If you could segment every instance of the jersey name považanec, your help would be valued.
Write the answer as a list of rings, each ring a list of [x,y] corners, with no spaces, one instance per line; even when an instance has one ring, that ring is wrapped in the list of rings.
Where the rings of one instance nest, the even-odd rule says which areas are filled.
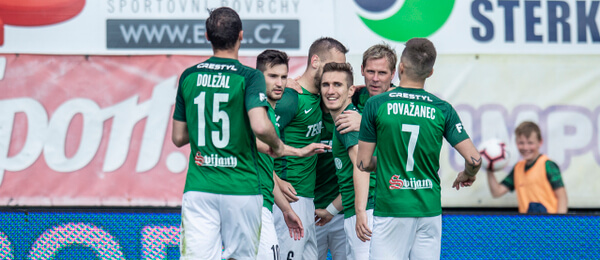
[[[439,156],[444,137],[453,146],[462,141],[469,138],[454,108],[448,103],[422,89],[413,89],[398,87],[393,90],[370,98],[364,108],[359,137],[361,141],[376,143],[377,149],[377,157],[376,195],[374,215],[390,217],[424,217],[441,215],[441,194],[440,179],[438,175],[439,165]]]

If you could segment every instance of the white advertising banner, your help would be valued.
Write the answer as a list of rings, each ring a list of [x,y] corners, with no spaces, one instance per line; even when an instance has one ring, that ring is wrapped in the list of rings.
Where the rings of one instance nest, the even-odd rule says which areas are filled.
[[[474,53],[545,54],[600,54],[600,2],[592,0],[558,0],[552,1],[530,0],[333,0],[326,1],[314,0],[110,0],[96,1],[74,0],[45,0],[41,1],[20,1],[11,9],[0,4],[0,15],[3,21],[3,32],[0,36],[0,53],[81,54],[179,54],[202,55],[210,54],[210,44],[204,39],[205,23],[209,9],[225,6],[235,9],[244,21],[245,38],[241,55],[255,55],[267,48],[283,49],[293,56],[306,55],[311,42],[322,36],[334,37],[348,46],[351,54],[360,54],[371,45],[385,41],[397,47],[412,37],[429,37],[436,45],[440,54]]]

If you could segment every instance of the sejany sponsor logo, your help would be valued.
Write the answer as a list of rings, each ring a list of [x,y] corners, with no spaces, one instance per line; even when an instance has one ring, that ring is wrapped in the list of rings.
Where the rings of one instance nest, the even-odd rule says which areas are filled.
[[[220,167],[235,168],[237,165],[237,161],[238,161],[237,157],[233,156],[224,157],[220,155],[216,154],[213,154],[203,155],[199,152],[198,151],[195,155],[195,162],[198,166],[211,167]]]
[[[433,182],[429,179],[418,179],[414,178],[404,179],[402,178],[398,175],[394,175],[390,178],[389,182],[390,184],[389,189],[393,189],[391,190],[398,189],[409,190],[428,189],[432,189],[433,187]]]

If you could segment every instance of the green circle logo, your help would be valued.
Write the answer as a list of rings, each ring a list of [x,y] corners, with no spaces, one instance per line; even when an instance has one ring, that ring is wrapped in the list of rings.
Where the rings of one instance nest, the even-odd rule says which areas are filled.
[[[391,40],[399,42],[405,42],[414,37],[428,37],[442,27],[449,17],[452,11],[455,0],[404,0],[404,3],[399,5],[399,0],[384,0],[380,1],[364,0],[353,0],[364,11],[365,15],[358,14],[365,25],[371,30],[382,37]],[[372,13],[375,17],[382,13],[389,13],[391,8],[398,8],[398,11],[387,17],[379,19],[367,18]]]

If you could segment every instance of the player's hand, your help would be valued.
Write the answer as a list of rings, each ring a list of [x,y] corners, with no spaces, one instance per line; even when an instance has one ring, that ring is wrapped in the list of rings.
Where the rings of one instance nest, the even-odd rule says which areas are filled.
[[[334,216],[325,209],[316,209],[315,212],[315,225],[318,226],[323,226],[329,222],[331,221],[331,220]]]
[[[279,144],[277,147],[269,147],[268,154],[269,155],[274,158],[278,158],[284,155],[286,147],[284,143],[281,140]]]
[[[327,149],[328,150],[332,149],[332,147],[328,145],[320,143],[312,143],[300,149],[300,154],[297,156],[302,157],[309,157],[313,155],[318,154],[325,153]]]
[[[343,113],[338,116],[335,121],[336,128],[340,133],[341,134],[347,134],[345,133],[356,131],[357,133],[360,129],[360,127],[362,116],[357,111],[353,111],[349,110],[347,111],[343,111]]]
[[[365,85],[353,85],[355,89],[355,93],[361,89],[367,86]]]
[[[356,211],[356,228],[357,237],[363,242],[369,241],[372,235],[372,231],[370,229],[368,225],[368,218],[366,212],[367,211]]]
[[[281,191],[289,203],[294,202],[295,202],[299,200],[298,196],[297,198],[297,193],[292,185],[288,182],[284,180],[279,180],[278,186],[279,185]]]
[[[452,186],[452,188],[456,188],[456,190],[458,190],[462,187],[469,187],[475,182],[476,178],[475,176],[471,176],[467,175],[464,171],[461,171],[457,176]]]
[[[288,88],[294,89],[297,92],[301,94],[303,92],[302,89],[301,85],[298,82],[299,77],[298,77],[294,79],[288,79],[285,87]]]
[[[290,237],[294,239],[295,240],[300,240],[303,236],[304,238],[304,231],[302,223],[300,219],[294,211],[290,209],[290,210],[283,212],[284,220],[286,224],[288,227],[290,233]]]

